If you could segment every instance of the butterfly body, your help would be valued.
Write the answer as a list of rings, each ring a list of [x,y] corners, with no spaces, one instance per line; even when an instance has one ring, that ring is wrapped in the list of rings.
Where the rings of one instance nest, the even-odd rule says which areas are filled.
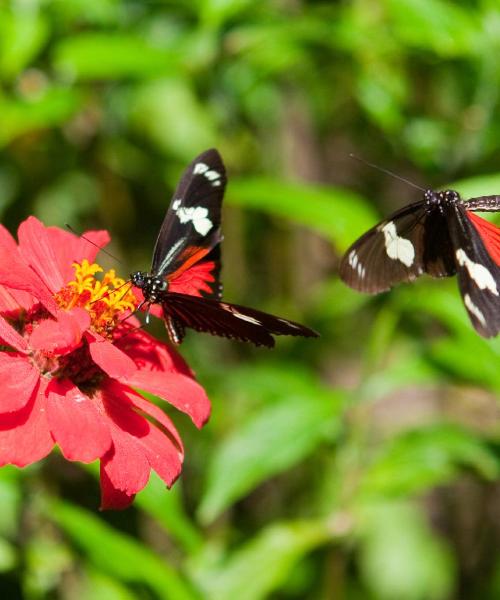
[[[464,201],[455,190],[438,191],[426,190],[421,201],[407,205],[368,231],[347,250],[340,267],[340,277],[350,286],[359,291],[370,293],[386,291],[398,283],[412,281],[424,273],[434,277],[447,277],[457,274],[463,300],[472,323],[478,332],[485,337],[497,335],[500,330],[500,253],[497,249],[500,244],[500,229],[477,216],[471,217],[472,212],[500,211],[500,196],[484,196]],[[489,235],[488,242],[483,238],[487,230]]]
[[[169,338],[174,344],[181,344],[187,328],[269,347],[274,345],[273,335],[288,335],[310,337],[317,337],[317,333],[303,325],[247,307],[221,302],[222,286],[220,280],[221,207],[227,178],[224,165],[219,154],[214,148],[196,157],[185,171],[171,201],[162,225],[154,248],[151,273],[138,271],[130,275],[131,283],[142,291],[144,304],[160,304]]]

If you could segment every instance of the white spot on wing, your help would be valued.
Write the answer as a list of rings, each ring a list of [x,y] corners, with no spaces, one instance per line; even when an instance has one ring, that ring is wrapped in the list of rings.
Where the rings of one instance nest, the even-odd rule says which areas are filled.
[[[394,222],[390,221],[381,228],[385,238],[385,242],[386,252],[389,257],[394,260],[398,260],[408,267],[409,267],[413,264],[415,256],[415,250],[410,240],[398,236]]]
[[[208,217],[208,209],[204,207],[178,207],[180,208],[174,209],[181,223],[184,224],[191,221],[195,230],[201,235],[206,235],[211,229],[213,225],[211,220]]]
[[[193,170],[193,174],[202,174],[211,182],[212,186],[216,187],[221,185],[220,178],[221,178],[221,174],[215,170],[209,168],[207,164],[199,162],[195,164]]]
[[[499,295],[496,283],[493,276],[487,268],[479,263],[473,262],[467,255],[463,249],[458,249],[456,252],[456,257],[459,265],[466,267],[471,278],[480,289],[487,289],[497,296]]]
[[[173,203],[172,204],[172,209],[176,212],[181,205],[182,201],[181,199],[175,199]]]
[[[470,313],[474,315],[480,322],[485,328],[486,322],[485,318],[483,314],[480,310],[472,301],[469,295],[465,293],[464,298],[464,302]]]
[[[256,325],[261,325],[261,322],[257,319],[247,315],[245,315],[241,313],[236,309],[232,306],[225,303],[221,303],[220,306],[225,310],[232,313],[233,315],[242,320],[252,323]]]
[[[365,278],[365,268],[360,261],[358,256],[355,250],[352,250],[348,256],[348,260],[349,264],[353,270],[357,272],[358,276],[361,278]]]

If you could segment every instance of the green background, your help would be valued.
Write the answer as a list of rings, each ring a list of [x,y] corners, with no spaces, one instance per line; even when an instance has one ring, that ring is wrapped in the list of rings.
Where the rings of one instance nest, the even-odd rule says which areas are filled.
[[[359,0],[355,1],[247,0],[136,1],[101,0],[22,0],[0,3],[0,216],[12,232],[29,213],[52,225],[109,229],[121,274],[148,267],[154,240],[179,173],[198,152],[215,145],[225,158],[230,178],[224,209],[224,297],[305,322],[322,333],[320,340],[280,339],[274,352],[191,333],[181,348],[213,402],[212,419],[201,432],[172,410],[187,447],[184,475],[169,493],[155,476],[126,512],[98,513],[99,491],[96,469],[66,462],[57,454],[23,471],[5,467],[0,472],[0,593],[3,598],[230,600],[285,599],[421,600],[500,598],[500,530],[499,445],[500,339],[485,341],[471,329],[454,280],[422,280],[377,297],[360,296],[338,282],[338,257],[354,239],[383,215],[419,197],[419,192],[348,157],[352,151],[426,187],[453,185],[466,196],[500,192],[500,2],[496,0]],[[164,337],[160,322],[151,331]],[[105,256],[103,266],[118,266]]]

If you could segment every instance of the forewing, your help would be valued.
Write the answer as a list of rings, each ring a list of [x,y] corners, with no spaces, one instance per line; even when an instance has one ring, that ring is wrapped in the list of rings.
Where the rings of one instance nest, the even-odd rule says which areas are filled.
[[[450,233],[453,245],[460,291],[466,308],[472,323],[478,333],[484,337],[494,337],[500,332],[500,267],[492,258],[480,235],[466,211],[463,204],[457,204],[448,208]]]
[[[424,270],[424,235],[428,217],[423,202],[417,202],[404,207],[371,229],[358,239],[346,252],[341,262],[340,269],[340,276],[345,283],[356,290],[368,293],[376,293],[388,290],[397,283],[415,280]]]
[[[286,335],[310,337],[318,337],[317,333],[301,324],[247,307],[189,295],[169,292],[165,294],[162,304],[163,311],[166,319],[171,319],[183,326],[214,335],[252,343],[258,346],[274,347],[273,335]]]
[[[174,274],[178,276],[213,249],[220,241],[221,206],[226,183],[225,167],[217,150],[211,148],[195,158],[185,171],[174,194],[161,227],[154,249],[151,271],[153,275],[161,277]]]

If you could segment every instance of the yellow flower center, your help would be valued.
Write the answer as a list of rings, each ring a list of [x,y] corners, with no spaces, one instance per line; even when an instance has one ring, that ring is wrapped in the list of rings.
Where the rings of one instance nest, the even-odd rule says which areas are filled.
[[[115,328],[124,317],[124,313],[133,312],[137,306],[138,302],[129,285],[124,279],[117,277],[114,268],[104,273],[102,268],[96,263],[89,263],[88,259],[83,259],[82,263],[72,263],[75,270],[75,279],[71,281],[54,296],[59,307],[67,310],[77,307],[85,309],[91,317],[91,329],[96,332],[106,337],[111,338]],[[96,279],[96,273],[103,273],[102,279]]]

